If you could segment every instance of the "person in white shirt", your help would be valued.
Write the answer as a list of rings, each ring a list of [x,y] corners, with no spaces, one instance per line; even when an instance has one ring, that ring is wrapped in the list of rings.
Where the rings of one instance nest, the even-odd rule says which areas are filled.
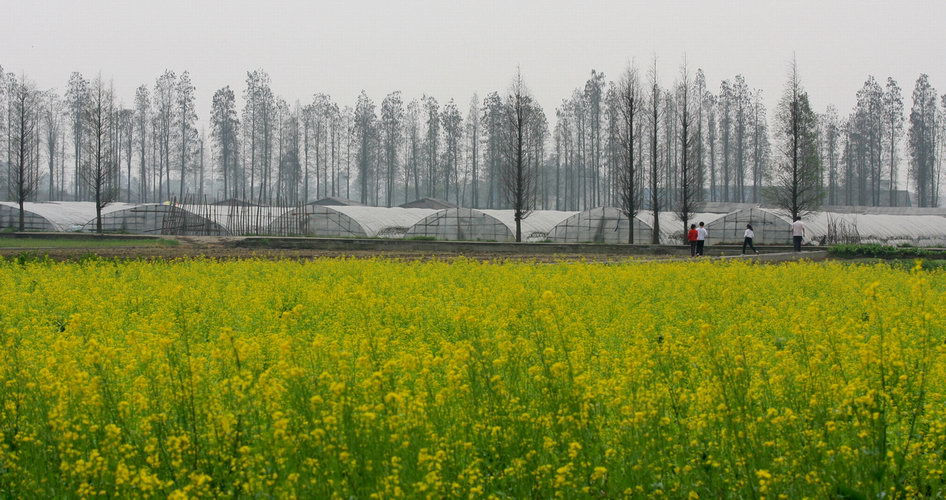
[[[705,241],[708,235],[708,233],[703,222],[701,221],[698,226],[697,231],[697,256],[703,256],[704,250]]]
[[[800,217],[796,217],[792,225],[792,230],[794,250],[796,252],[800,252],[803,239],[805,235],[805,226]]]
[[[742,254],[745,255],[747,247],[751,249],[755,254],[759,253],[753,244],[754,232],[751,224],[747,224],[746,229],[744,235],[744,241],[742,249]]]

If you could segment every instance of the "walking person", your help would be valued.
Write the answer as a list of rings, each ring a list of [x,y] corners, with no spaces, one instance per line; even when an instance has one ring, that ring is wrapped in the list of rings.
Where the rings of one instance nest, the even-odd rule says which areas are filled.
[[[747,224],[746,229],[744,235],[744,241],[742,249],[742,254],[745,255],[747,247],[751,249],[755,254],[759,253],[753,244],[754,232],[751,224]]]
[[[792,225],[792,230],[794,250],[796,252],[800,252],[803,239],[805,235],[805,226],[800,217],[796,217]]]
[[[708,233],[705,227],[704,222],[700,221],[697,230],[697,256],[704,256],[704,249],[705,243]]]
[[[689,230],[687,234],[687,239],[689,243],[691,252],[691,257],[696,256],[697,248],[697,240],[698,232],[696,228],[696,224],[691,224]]]

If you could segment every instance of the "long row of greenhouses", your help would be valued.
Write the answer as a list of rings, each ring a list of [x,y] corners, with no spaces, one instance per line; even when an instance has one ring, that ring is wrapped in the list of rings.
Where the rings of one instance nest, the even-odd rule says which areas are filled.
[[[357,205],[327,205],[312,204],[295,207],[274,207],[223,205],[129,204],[116,202],[102,209],[102,228],[104,232],[133,234],[230,236],[253,235],[365,238],[406,238],[454,241],[516,241],[516,226],[513,211],[461,208],[374,207]],[[685,226],[679,215],[673,212],[640,212],[631,220],[617,208],[600,207],[582,211],[535,210],[523,219],[520,227],[522,240],[533,242],[648,244],[653,242],[654,227],[658,227],[658,239],[661,244],[682,243]],[[860,242],[930,246],[946,246],[946,211],[898,209],[887,212],[860,207],[831,207],[805,216],[806,241],[817,245]],[[791,221],[783,211],[752,205],[706,204],[701,211],[690,215],[689,223],[705,222],[708,232],[708,244],[741,244],[747,224],[753,226],[756,244],[788,244],[791,240]],[[24,203],[24,229],[28,231],[96,231],[95,205],[88,202]],[[0,230],[10,231],[19,228],[19,206],[11,202],[0,202]]]

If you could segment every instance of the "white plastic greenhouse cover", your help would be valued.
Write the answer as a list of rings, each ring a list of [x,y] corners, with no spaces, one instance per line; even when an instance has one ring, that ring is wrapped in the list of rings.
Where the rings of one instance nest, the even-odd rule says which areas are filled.
[[[683,244],[684,228],[683,224],[677,216],[675,212],[659,212],[660,236],[660,240],[661,244],[670,245]],[[691,214],[689,224],[696,224],[703,221],[706,226],[714,221],[727,215],[726,213],[711,213],[701,212]],[[637,216],[648,224],[653,226],[653,211],[641,211]]]
[[[574,214],[556,225],[548,235],[549,239],[556,242],[579,243],[588,242],[618,244],[628,244],[629,218],[616,207],[597,207]],[[634,220],[634,244],[649,244],[652,240],[652,229],[649,223],[636,216]]]
[[[846,226],[848,232],[854,231],[861,243],[878,243],[894,245],[904,243],[920,246],[946,246],[946,217],[934,215],[899,215],[877,214],[859,214],[824,212],[815,212],[802,219],[806,227],[807,239],[817,244],[823,240],[831,244],[831,229],[840,225]]]
[[[726,214],[708,224],[709,238],[709,244],[742,244],[747,224],[752,223],[755,235],[753,244],[777,244],[786,245],[791,243],[791,225],[790,218],[784,211],[775,209],[766,209],[753,207],[742,209]]]
[[[126,231],[138,234],[160,233],[161,227],[160,223],[155,222],[159,218],[152,215],[147,222],[154,222],[147,228],[143,223],[147,216],[141,212],[148,212],[157,208],[164,208],[163,205],[153,204],[139,204],[112,210],[105,214],[103,209],[102,226],[104,231]],[[96,231],[96,221],[94,217],[82,225],[81,231]],[[160,217],[163,218],[163,212]]]
[[[439,211],[432,209],[415,209],[360,206],[328,206],[311,204],[304,207],[287,210],[278,217],[274,218],[268,230],[269,234],[290,235],[304,234],[309,236],[330,237],[369,237],[402,238],[409,229],[419,221]]]
[[[275,219],[267,229],[266,234],[286,236],[343,237],[368,237],[360,223],[337,210],[338,206],[326,206],[311,203],[302,207],[290,210]]]
[[[415,237],[432,237],[437,239],[453,241],[458,240],[483,241],[514,241],[514,235],[506,224],[492,215],[487,214],[477,209],[465,208],[451,208],[437,211],[414,224],[406,234]]]
[[[102,223],[102,229],[106,232],[126,232],[134,234],[166,234],[189,235],[225,235],[229,232],[217,223],[202,215],[195,213],[202,207],[211,207],[211,205],[188,205],[184,207],[167,204],[147,203],[132,206],[103,214]],[[83,231],[95,231],[97,226],[94,218],[81,227]],[[232,207],[221,205],[212,205],[214,209],[226,211]]]
[[[823,206],[820,210],[824,212],[843,214],[867,214],[890,215],[927,215],[946,216],[946,208],[940,207],[901,207],[897,206],[893,207],[885,206]]]
[[[96,218],[95,202],[24,202],[24,209],[45,219],[58,231],[78,231],[87,223]],[[102,210],[103,215],[135,206],[134,204],[124,203],[112,203],[105,206]],[[18,204],[14,202],[0,202],[0,204],[14,209],[19,210]]]
[[[576,211],[537,210],[532,212],[525,218],[521,220],[522,241],[542,241],[547,239],[555,226],[572,216],[580,213]],[[504,210],[484,209],[479,211],[498,220],[508,227],[514,236],[516,232],[515,213],[513,210]]]
[[[439,211],[438,209],[416,208],[356,206],[332,206],[327,207],[349,217],[362,226],[368,237],[403,238],[405,234],[414,224]]]

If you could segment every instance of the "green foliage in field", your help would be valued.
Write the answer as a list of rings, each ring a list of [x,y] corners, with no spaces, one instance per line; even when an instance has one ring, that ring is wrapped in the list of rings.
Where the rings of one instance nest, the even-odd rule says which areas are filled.
[[[325,259],[307,262],[178,260],[157,262],[92,260],[71,264],[28,259],[0,262],[0,498],[168,497],[357,498],[650,498],[942,498],[946,492],[943,462],[946,424],[946,274],[871,265],[797,263],[761,266],[740,262],[687,262],[599,265]]]
[[[843,244],[830,247],[829,251],[833,256],[846,258],[857,257],[886,258],[927,257],[938,254],[943,252],[933,252],[927,249],[915,247],[899,246],[893,246],[877,244]]]

